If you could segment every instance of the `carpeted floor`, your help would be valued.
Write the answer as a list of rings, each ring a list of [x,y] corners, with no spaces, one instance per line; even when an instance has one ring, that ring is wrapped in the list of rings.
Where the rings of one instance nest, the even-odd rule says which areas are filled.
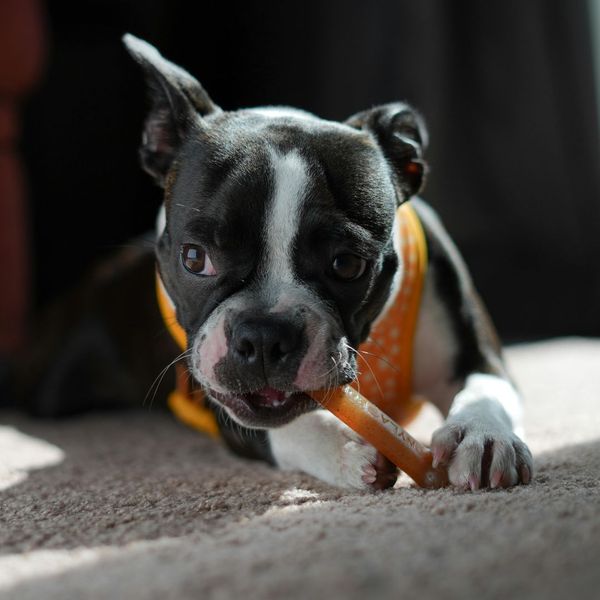
[[[403,481],[392,491],[374,494],[341,492],[298,473],[284,473],[230,456],[224,449],[157,412],[98,415],[58,423],[34,422],[13,414],[0,414],[0,597],[20,599],[123,598],[129,599],[232,598],[525,598],[529,599],[600,598],[600,341],[567,339],[510,348],[509,363],[527,399],[527,436],[537,461],[534,484],[505,491],[461,493],[450,490],[423,492]],[[436,425],[432,409],[414,430],[422,437]]]

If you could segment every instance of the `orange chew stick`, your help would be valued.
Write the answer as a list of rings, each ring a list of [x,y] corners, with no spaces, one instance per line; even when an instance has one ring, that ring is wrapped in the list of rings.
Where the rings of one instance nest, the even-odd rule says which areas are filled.
[[[350,386],[345,385],[333,390],[311,392],[311,396],[320,404],[335,415],[376,448],[387,458],[413,479],[422,488],[437,488],[449,485],[446,469],[440,467],[432,468],[432,455],[430,450],[416,440],[375,405]]]

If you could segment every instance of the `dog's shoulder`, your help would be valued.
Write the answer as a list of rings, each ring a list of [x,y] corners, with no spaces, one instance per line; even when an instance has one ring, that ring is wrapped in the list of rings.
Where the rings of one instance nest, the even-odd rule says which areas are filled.
[[[421,221],[427,242],[428,260],[427,286],[435,304],[442,309],[455,341],[456,352],[454,370],[456,378],[460,379],[470,372],[477,371],[486,372],[495,371],[502,366],[497,364],[501,352],[501,345],[489,314],[474,285],[466,263],[439,216],[433,207],[420,198],[413,198],[411,202]]]

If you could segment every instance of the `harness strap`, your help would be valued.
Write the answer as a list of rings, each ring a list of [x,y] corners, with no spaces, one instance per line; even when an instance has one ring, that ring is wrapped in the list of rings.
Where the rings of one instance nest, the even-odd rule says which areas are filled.
[[[423,405],[423,400],[413,395],[412,390],[413,351],[414,339],[427,267],[427,243],[419,217],[410,203],[403,203],[397,211],[397,239],[402,271],[396,295],[382,316],[376,320],[367,339],[359,348],[359,366],[361,371],[358,381],[351,385],[368,398],[381,410],[403,426],[413,419]]]
[[[185,364],[179,361],[176,365],[176,388],[168,396],[167,403],[170,409],[180,421],[191,427],[204,432],[216,438],[220,437],[220,432],[214,412],[208,408],[204,392],[199,387],[194,387],[192,378]],[[171,335],[182,351],[187,349],[187,334],[177,321],[175,309],[165,289],[160,276],[157,271],[156,278],[156,291],[159,308],[165,324]]]

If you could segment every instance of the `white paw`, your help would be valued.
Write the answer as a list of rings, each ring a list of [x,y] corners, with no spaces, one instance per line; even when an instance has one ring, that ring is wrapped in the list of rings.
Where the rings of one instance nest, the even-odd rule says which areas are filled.
[[[448,466],[449,479],[452,485],[466,489],[476,490],[482,488],[510,487],[519,483],[528,484],[533,476],[533,466],[532,455],[525,443],[503,423],[493,419],[464,418],[451,420],[433,433],[431,446],[434,466],[439,464]]]
[[[332,471],[333,479],[332,483],[341,487],[359,489],[366,489],[375,483],[377,476],[377,472],[375,467],[377,458],[377,452],[374,447],[362,441],[350,439],[344,443],[342,438],[342,446],[338,456],[339,464]]]
[[[286,426],[269,431],[272,453],[278,465],[285,469],[300,469],[328,483],[342,488],[359,489],[383,489],[393,485],[397,477],[397,469],[372,446],[363,441],[358,435],[331,414],[318,410],[299,417]]]

